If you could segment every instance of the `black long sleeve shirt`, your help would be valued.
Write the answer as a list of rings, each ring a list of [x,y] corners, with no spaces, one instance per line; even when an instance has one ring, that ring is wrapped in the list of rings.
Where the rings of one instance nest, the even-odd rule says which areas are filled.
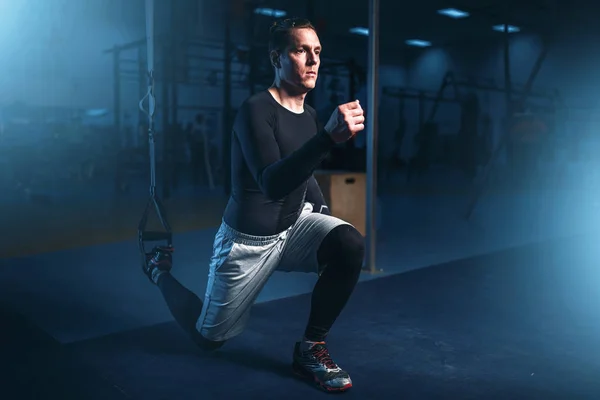
[[[313,175],[314,171],[335,145],[329,134],[320,128],[315,110],[308,105],[304,106],[305,111],[300,114],[292,112],[279,104],[268,91],[263,91],[251,97],[243,103],[238,112],[233,126],[231,156],[232,191],[224,216],[224,221],[235,230],[251,235],[262,236],[274,235],[283,231],[293,224],[299,217],[304,201],[314,203],[317,213],[327,209],[322,193]]]

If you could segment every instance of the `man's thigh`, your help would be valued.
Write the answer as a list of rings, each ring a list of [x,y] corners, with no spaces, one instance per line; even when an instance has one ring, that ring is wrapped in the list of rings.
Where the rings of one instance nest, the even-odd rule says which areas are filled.
[[[322,241],[328,233],[338,226],[351,224],[336,217],[318,213],[313,213],[310,204],[306,205],[299,219],[287,232],[279,265],[277,271],[294,272],[320,273],[321,266],[318,264],[317,253]]]
[[[244,235],[234,232],[226,226],[222,225],[215,238],[209,272],[207,287],[202,312],[197,322],[196,328],[201,335],[207,339],[215,341],[224,341],[232,338],[242,333],[246,325],[250,314],[250,310],[260,292],[280,262],[283,240],[280,236],[268,238],[249,238]]]

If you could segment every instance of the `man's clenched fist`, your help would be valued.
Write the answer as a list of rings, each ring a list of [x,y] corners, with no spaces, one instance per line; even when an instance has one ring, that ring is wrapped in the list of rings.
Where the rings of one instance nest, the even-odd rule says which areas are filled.
[[[325,126],[325,129],[336,143],[341,143],[346,141],[353,137],[357,133],[364,129],[364,121],[365,121],[363,109],[362,109],[358,100],[340,105],[336,109],[332,114],[328,122]]]

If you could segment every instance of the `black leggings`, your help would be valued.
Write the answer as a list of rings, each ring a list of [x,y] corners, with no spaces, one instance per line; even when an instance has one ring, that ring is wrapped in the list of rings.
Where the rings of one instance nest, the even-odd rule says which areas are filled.
[[[349,225],[343,225],[335,228],[325,237],[318,250],[317,256],[319,264],[325,267],[320,275],[312,293],[311,308],[308,324],[305,333],[305,338],[311,341],[324,341],[335,321],[345,306],[359,278],[363,263],[365,249],[363,237],[356,229]]]
[[[364,240],[361,234],[354,228],[349,225],[342,225],[333,229],[323,240],[316,255],[320,266],[324,266],[312,293],[310,317],[304,335],[309,341],[324,341],[332,326],[346,304],[358,280],[363,263],[364,253]],[[207,350],[216,350],[225,343],[208,340],[201,336],[196,327],[196,323],[201,313],[203,305],[200,298],[182,285],[170,273],[163,273],[158,280],[158,285],[169,308],[175,320],[198,346]]]

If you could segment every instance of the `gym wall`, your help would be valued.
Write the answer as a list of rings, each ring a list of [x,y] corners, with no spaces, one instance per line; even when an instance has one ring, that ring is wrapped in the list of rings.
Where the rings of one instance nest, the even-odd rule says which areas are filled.
[[[0,33],[0,48],[4,72],[0,76],[0,101],[2,105],[18,102],[35,105],[98,108],[110,107],[112,102],[112,60],[110,56],[103,54],[103,50],[110,48],[116,44],[139,39],[144,35],[144,16],[140,11],[139,0],[123,2],[112,0],[97,2],[62,0],[23,0],[16,2],[2,2]]]
[[[26,104],[91,108],[112,108],[112,57],[102,51],[116,45],[140,39],[144,34],[143,0],[99,2],[94,8],[93,2],[70,2],[66,0],[24,0],[5,5],[3,10],[4,22],[0,28],[0,48],[4,54],[10,55],[2,60],[7,72],[0,76],[0,105],[21,102]],[[452,68],[456,73],[494,79],[503,84],[503,48],[498,42],[483,50],[466,47],[451,50],[436,48],[422,50],[407,69],[399,65],[381,65],[380,86],[401,85],[430,90],[437,90],[445,72]],[[600,83],[600,78],[595,72],[600,59],[593,49],[593,38],[576,32],[553,44],[536,81],[536,87],[557,87],[568,105],[587,106],[595,102],[595,89]],[[524,83],[542,46],[538,37],[518,33],[511,38],[511,70],[515,82]],[[195,33],[214,40],[223,40],[224,2],[213,0],[202,0],[194,10],[198,18]],[[222,105],[222,89],[206,87],[200,88],[181,88],[182,105],[189,101],[201,105]],[[381,100],[380,147],[385,150],[397,123],[397,107],[386,100]],[[497,140],[504,111],[503,94],[482,94],[482,106],[492,114]],[[122,102],[125,112],[136,113],[139,96],[137,83],[124,84]],[[447,125],[456,124],[457,112],[450,106],[443,106],[437,117]],[[234,40],[240,40],[248,33],[241,22],[242,18],[238,12],[234,24]],[[365,66],[366,58],[366,41],[357,41],[353,51],[360,56],[357,61]],[[416,131],[415,107],[407,104],[408,133]],[[349,46],[344,44],[338,52],[330,46],[327,50],[332,57],[344,55]],[[232,100],[234,108],[245,97],[246,92],[240,90]],[[157,23],[157,33],[169,28],[165,22]],[[215,64],[206,68],[218,70],[220,66]],[[157,2],[157,7],[165,7],[165,3]],[[167,7],[156,13],[168,13]]]
[[[593,48],[592,38],[574,34],[553,43],[534,83],[534,88],[557,89],[567,106],[577,109],[588,109],[594,115],[599,113],[592,108],[597,103],[595,89],[600,83],[600,76],[594,72],[595,66],[600,65],[600,58],[596,53],[589,50]],[[504,74],[503,47],[501,43],[491,44],[487,49],[469,49],[466,43],[464,49],[457,48],[447,49],[438,48],[424,49],[413,59],[405,76],[405,84],[389,79],[382,75],[380,81],[382,85],[400,85],[432,91],[437,91],[444,75],[450,69],[459,77],[471,76],[493,80],[500,86],[504,86]],[[518,34],[511,37],[510,43],[511,71],[513,83],[524,85],[543,46],[538,35]],[[482,111],[491,114],[495,144],[501,135],[505,111],[505,97],[503,93],[479,92]],[[380,141],[384,141],[391,136],[382,132],[395,130],[397,107],[395,99],[382,100]],[[458,130],[459,109],[454,104],[442,104],[437,114],[436,120],[442,122],[447,130]],[[407,135],[413,135],[419,126],[416,117],[418,107],[416,101],[406,101]],[[573,117],[567,123],[567,129],[577,132],[585,126],[586,113],[582,112],[579,117]],[[412,137],[406,137],[404,157],[409,156],[412,151]],[[381,147],[384,151],[390,147],[381,143]],[[448,89],[448,95],[452,94],[452,89]],[[388,127],[388,122],[393,125]]]

